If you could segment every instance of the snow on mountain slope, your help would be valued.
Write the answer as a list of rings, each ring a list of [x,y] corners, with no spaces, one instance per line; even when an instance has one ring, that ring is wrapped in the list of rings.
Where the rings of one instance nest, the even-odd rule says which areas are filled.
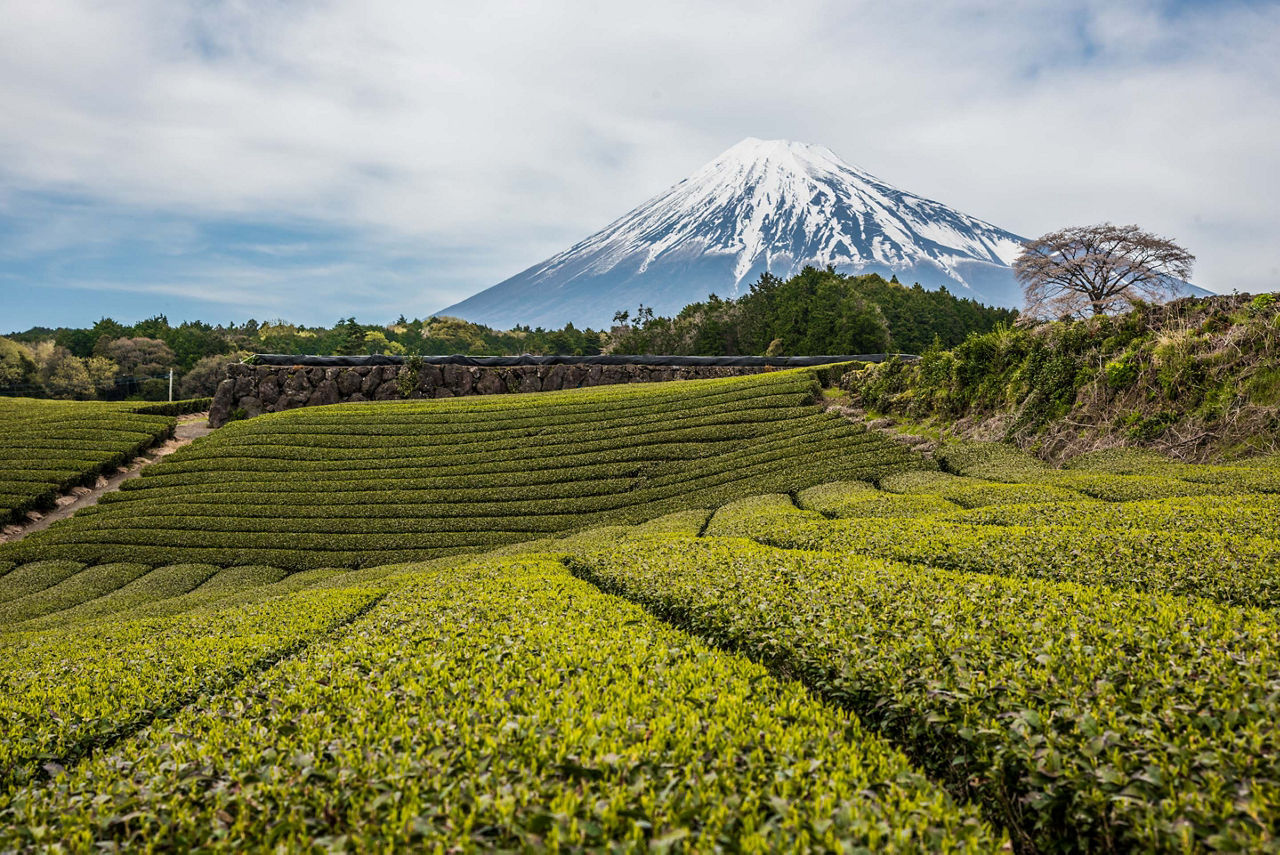
[[[795,142],[751,138],[738,143],[688,178],[560,254],[440,312],[501,328],[522,324],[558,327],[569,321],[598,328],[608,324],[615,311],[645,305],[667,315],[714,292],[723,297],[739,296],[765,270],[786,278],[806,265],[831,266],[845,272],[875,272],[934,288],[942,286],[987,303],[1016,306],[1022,299],[1008,267],[1019,251],[1020,236],[930,200],[899,189],[842,161],[826,147]]]

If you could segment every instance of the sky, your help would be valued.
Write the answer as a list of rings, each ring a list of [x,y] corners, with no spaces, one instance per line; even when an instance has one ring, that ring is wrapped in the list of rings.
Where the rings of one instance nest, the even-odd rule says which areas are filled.
[[[424,316],[531,266],[593,232],[749,136],[814,142],[887,181],[1028,237],[1075,223],[1130,222],[1177,240],[1198,256],[1193,282],[1220,293],[1280,290],[1280,2],[850,1],[609,3],[496,0],[461,3],[124,0],[0,0],[0,331],[153,317],[221,323],[274,319],[324,325],[350,315],[369,323]]]

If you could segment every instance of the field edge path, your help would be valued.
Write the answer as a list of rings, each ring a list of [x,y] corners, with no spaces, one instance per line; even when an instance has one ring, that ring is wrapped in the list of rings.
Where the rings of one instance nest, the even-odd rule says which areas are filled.
[[[88,492],[78,495],[74,492],[64,493],[58,501],[74,497],[74,500],[43,513],[40,518],[17,525],[9,525],[0,530],[0,544],[19,541],[28,535],[45,529],[54,523],[72,516],[81,509],[94,505],[106,494],[117,491],[125,481],[138,477],[144,469],[197,439],[210,433],[214,430],[208,426],[208,413],[197,413],[179,418],[173,437],[145,451],[125,464],[99,486],[88,488]]]

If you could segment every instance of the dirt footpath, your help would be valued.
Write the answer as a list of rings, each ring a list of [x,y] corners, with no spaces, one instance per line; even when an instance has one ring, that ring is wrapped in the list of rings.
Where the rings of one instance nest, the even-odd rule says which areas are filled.
[[[57,508],[42,513],[33,511],[27,515],[28,521],[23,524],[5,526],[0,533],[0,543],[19,540],[29,534],[45,529],[53,523],[71,516],[81,509],[96,504],[103,495],[118,490],[123,482],[139,476],[145,468],[198,438],[210,433],[207,413],[199,413],[180,417],[173,438],[158,446],[152,448],[122,467],[109,477],[100,477],[93,487],[78,487],[57,499]]]

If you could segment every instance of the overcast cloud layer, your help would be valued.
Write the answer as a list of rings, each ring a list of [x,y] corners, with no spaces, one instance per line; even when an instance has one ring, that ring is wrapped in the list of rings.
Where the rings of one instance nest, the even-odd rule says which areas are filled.
[[[1280,3],[977,2],[599,3],[586,2],[350,3],[0,0],[0,332],[36,325],[87,324],[107,313],[127,322],[158,313],[213,322],[274,317],[323,324],[351,314],[369,322],[424,315],[518,272],[594,231],[747,136],[815,141],[883,179],[1027,236],[1077,222],[1135,222],[1180,241],[1198,255],[1195,282],[1220,292],[1280,290],[1280,59]]]

